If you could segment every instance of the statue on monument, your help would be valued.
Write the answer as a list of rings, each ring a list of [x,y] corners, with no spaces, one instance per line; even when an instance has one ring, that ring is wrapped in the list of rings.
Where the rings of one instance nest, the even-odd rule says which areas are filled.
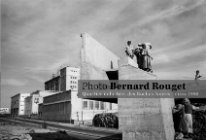
[[[196,80],[200,79],[202,76],[200,75],[200,71],[198,70],[196,70],[195,79]]]
[[[125,52],[127,56],[129,56],[132,60],[134,56],[134,48],[132,44],[131,45],[131,41],[127,41],[127,44]]]
[[[132,59],[133,59],[135,55],[136,57],[137,63],[140,69],[141,69],[148,72],[153,72],[152,69],[151,60],[153,60],[152,56],[151,58],[151,54],[150,52],[152,48],[152,45],[149,43],[142,43],[138,44],[138,46],[137,47],[133,47],[133,45],[131,45],[131,41],[128,41],[127,44],[126,49],[125,51],[127,56],[128,56]]]

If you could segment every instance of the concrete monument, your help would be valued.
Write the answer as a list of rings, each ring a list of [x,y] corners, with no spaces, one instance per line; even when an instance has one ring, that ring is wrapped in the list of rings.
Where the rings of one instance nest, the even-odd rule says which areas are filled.
[[[98,42],[88,34],[86,33],[82,33],[84,34],[81,34],[82,39],[82,43],[81,56],[81,79],[94,80],[108,80],[108,78],[105,72],[111,69],[111,63],[114,70],[118,68],[118,65],[119,57],[110,51],[104,46]]]
[[[174,99],[160,98],[118,98],[119,125],[119,129],[123,131],[123,140],[174,140],[174,131],[172,113],[172,108],[174,104]],[[119,58],[105,47],[99,43],[90,36],[85,33],[81,35],[83,41],[83,45],[81,53],[81,79],[86,79],[90,80],[95,79],[104,80],[108,79],[106,71],[111,68],[111,60],[112,62],[112,67],[118,71],[118,80],[152,80],[157,79],[157,76],[150,72],[139,69],[137,63],[132,60],[131,58],[127,57],[119,61]]]

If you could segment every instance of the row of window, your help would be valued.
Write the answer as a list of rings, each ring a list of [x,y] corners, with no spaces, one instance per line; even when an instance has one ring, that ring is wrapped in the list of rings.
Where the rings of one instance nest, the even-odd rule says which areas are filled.
[[[70,83],[78,84],[77,83],[77,81],[70,81]]]
[[[70,71],[73,72],[77,72],[79,71],[73,70]]]
[[[71,85],[70,88],[73,89],[78,87],[75,85]]]
[[[76,79],[78,78],[74,76],[70,76],[71,79]]]
[[[92,109],[101,110],[105,110],[106,108],[105,109],[106,104],[104,102],[98,101],[83,101],[83,109],[87,109],[94,110]],[[112,105],[110,102],[110,108],[108,109],[112,110]]]

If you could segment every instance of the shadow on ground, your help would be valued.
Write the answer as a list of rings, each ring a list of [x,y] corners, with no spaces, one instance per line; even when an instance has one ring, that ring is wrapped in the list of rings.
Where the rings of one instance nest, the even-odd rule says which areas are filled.
[[[80,139],[73,137],[69,136],[66,132],[50,132],[48,133],[29,133],[32,138],[32,140],[80,140]]]
[[[105,137],[103,137],[95,140],[122,140],[122,134],[116,134],[114,135],[109,136]]]
[[[63,131],[60,131],[58,132],[41,133],[29,133],[32,138],[32,140],[90,140],[90,139],[87,139],[85,135],[85,138],[83,139],[81,139],[70,136],[65,132]],[[122,134],[117,134],[109,136],[96,139],[95,140],[122,140]],[[95,139],[92,139],[93,140]]]

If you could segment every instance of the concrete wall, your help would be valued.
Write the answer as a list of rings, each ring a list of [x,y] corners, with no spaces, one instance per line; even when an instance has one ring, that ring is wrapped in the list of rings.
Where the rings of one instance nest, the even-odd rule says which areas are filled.
[[[69,123],[71,116],[71,91],[66,91],[45,97],[44,98],[43,108],[41,105],[42,119],[46,120],[57,121],[68,121]]]
[[[82,99],[80,98],[78,98],[77,93],[78,95],[77,91],[72,91],[71,94],[71,108],[72,106],[71,111],[71,119],[76,120],[82,120],[81,117],[82,119],[81,115],[82,109]]]
[[[32,115],[37,114],[38,114],[38,107],[39,109],[38,105],[42,103],[43,103],[43,97],[55,94],[56,93],[58,92],[50,91],[38,91],[40,90],[33,92],[32,91],[31,95],[25,98],[25,115],[29,117]]]
[[[29,96],[25,98],[25,115],[29,117],[31,114],[32,100],[31,101],[32,96]]]
[[[70,121],[71,109],[71,105],[69,101],[67,102],[63,102],[55,104],[44,105],[43,109],[42,118],[42,119],[52,121],[65,121],[69,122]]]
[[[78,88],[78,81],[80,77],[80,69],[76,67],[74,67],[69,66],[62,68],[60,71],[60,79],[61,91],[73,90],[77,90]]]
[[[0,108],[0,114],[9,114],[10,113],[10,109],[8,108]]]
[[[45,90],[51,90],[56,91],[60,91],[60,76],[56,76],[58,77],[53,77],[53,78],[49,80],[44,83],[45,87]]]
[[[31,93],[20,93],[18,94],[17,94],[11,97],[11,114],[14,116],[21,115],[25,115],[25,98],[31,95],[29,94]]]
[[[72,120],[83,121],[89,122],[91,125],[92,121],[92,120],[94,116],[95,115],[99,113],[108,112],[117,112],[118,110],[117,104],[112,104],[112,111],[110,108],[110,103],[106,102],[103,102],[104,106],[104,109],[101,110],[100,106],[97,110],[94,106],[93,109],[87,108],[83,108],[83,101],[87,101],[89,105],[89,102],[93,102],[93,106],[94,105],[96,101],[92,100],[78,98],[77,93],[77,91],[72,91],[71,94],[71,118]]]
[[[173,140],[174,138],[174,130],[172,114],[172,108],[174,104],[174,99],[158,98],[118,98],[119,116],[119,127],[123,132],[123,140]],[[119,79],[122,80],[154,80],[158,78],[153,74],[149,73],[130,65],[121,65],[119,71]]]
[[[80,69],[76,67],[67,67],[66,72],[66,90],[70,90],[71,89],[73,91],[77,91],[78,89],[78,81],[80,78]]]
[[[114,69],[118,68],[118,65],[119,57],[110,51],[104,46],[97,41],[88,34],[87,33],[83,33],[82,36],[82,41],[81,58],[81,79],[95,79],[95,80],[99,79],[106,80],[108,79],[106,74],[105,71],[111,69],[111,61]]]
[[[82,60],[104,70],[110,69],[111,67],[111,61],[113,62],[113,66],[114,68],[118,68],[118,63],[119,57],[115,55],[115,54],[110,51],[104,46],[97,41],[88,34],[87,33],[83,33],[82,36],[83,43],[82,50],[83,48]]]
[[[156,75],[150,72],[148,72],[144,71],[133,65],[134,64],[130,61],[134,61],[132,60],[127,57],[123,58],[125,59],[118,61],[120,62],[119,77],[120,81],[121,79],[130,80],[156,80],[159,78]]]

